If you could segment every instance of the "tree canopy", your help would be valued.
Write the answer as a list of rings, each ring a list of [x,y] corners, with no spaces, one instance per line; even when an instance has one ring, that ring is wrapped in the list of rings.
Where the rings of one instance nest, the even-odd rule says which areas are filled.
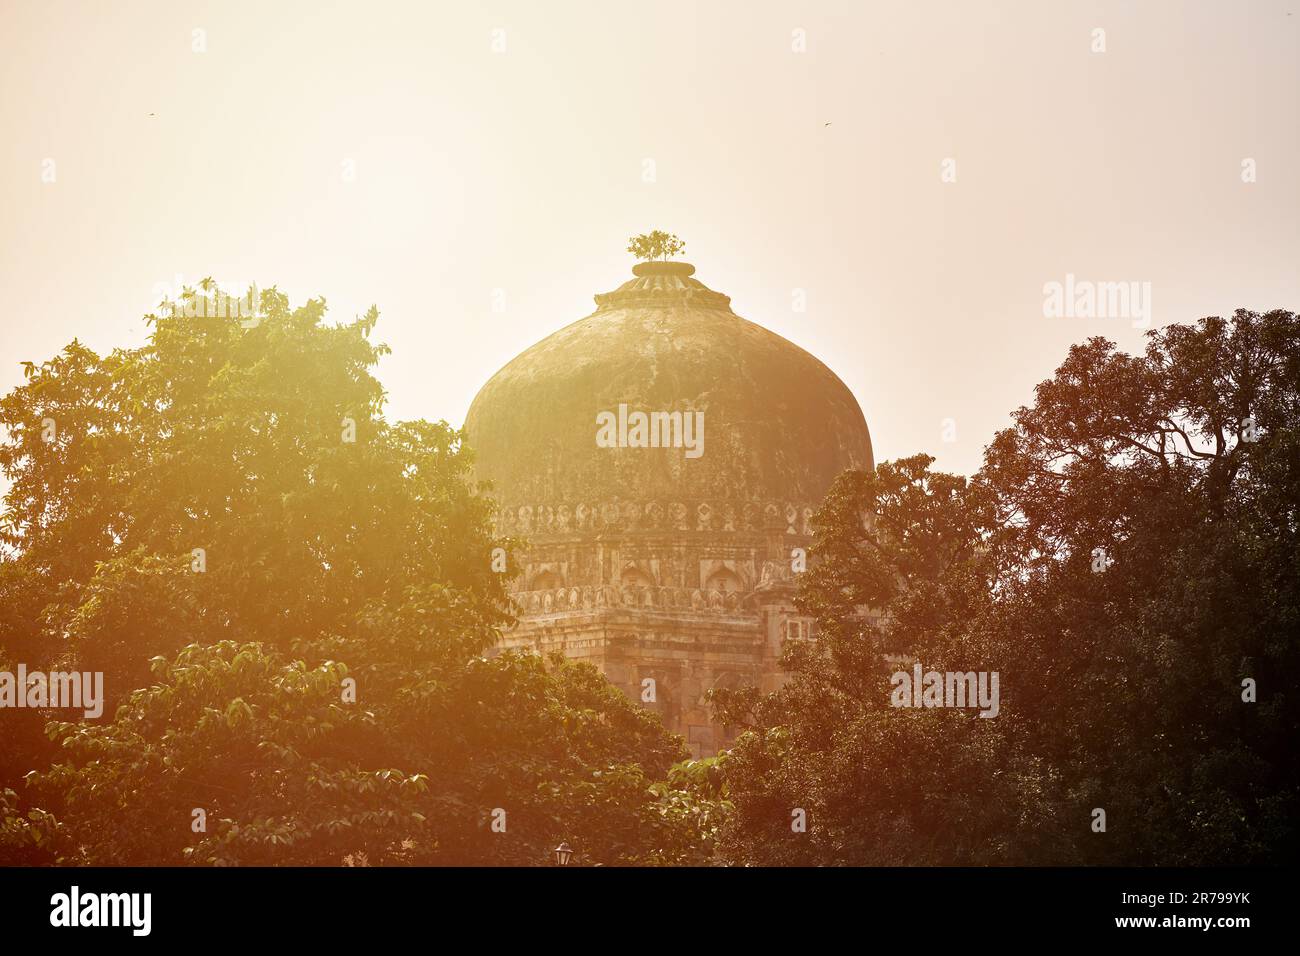
[[[192,306],[156,318],[148,345],[101,356],[75,341],[0,401],[0,465],[10,483],[0,530],[0,666],[104,672],[108,702],[102,720],[48,709],[5,710],[0,765],[0,862],[100,864],[544,864],[562,839],[588,864],[908,865],[1280,863],[1296,852],[1300,778],[1290,750],[1300,723],[1294,690],[1300,671],[1300,321],[1292,312],[1246,313],[1151,331],[1145,354],[1128,356],[1100,337],[1079,344],[987,447],[982,469],[970,479],[937,471],[924,453],[840,476],[823,503],[796,603],[818,623],[815,639],[785,642],[786,686],[769,695],[752,688],[713,692],[718,715],[742,732],[729,753],[689,762],[682,741],[587,665],[494,649],[513,616],[492,552],[519,544],[493,536],[490,490],[474,486],[464,436],[444,423],[388,422],[374,367],[386,350],[370,340],[378,313],[327,326],[321,300],[293,309],[274,288],[261,293],[255,322]],[[970,707],[896,707],[893,675],[916,664],[928,671],[999,674],[1001,701],[991,720]]]
[[[776,695],[724,691],[718,703],[730,722],[748,728],[725,763],[735,812],[724,833],[725,852],[738,862],[860,864],[1221,864],[1287,861],[1296,851],[1300,784],[1291,750],[1300,719],[1296,701],[1300,595],[1300,324],[1292,312],[1239,313],[1151,332],[1145,355],[1127,356],[1101,338],[1080,344],[987,449],[984,468],[971,480],[935,472],[925,455],[841,476],[818,514],[814,563],[801,582],[800,606],[819,622],[819,642],[786,647],[794,680]],[[890,673],[914,661],[938,672],[1000,672],[1002,708],[994,720],[970,710],[891,707]],[[792,808],[806,811],[807,833],[791,831]]]
[[[0,462],[8,478],[0,569],[0,665],[104,672],[108,702],[103,720],[70,720],[67,711],[8,710],[0,766],[0,860],[89,864],[545,863],[562,838],[588,863],[675,862],[709,856],[688,781],[669,786],[669,769],[685,757],[683,743],[586,665],[490,651],[511,617],[503,575],[492,571],[492,549],[491,502],[469,479],[471,456],[460,434],[443,423],[386,421],[382,388],[371,372],[386,349],[370,341],[378,311],[344,324],[325,325],[323,300],[294,308],[274,289],[261,293],[257,322],[221,318],[217,308],[178,308],[155,318],[148,345],[100,356],[76,341],[48,363],[26,365],[26,383],[0,400],[0,421],[9,431]]]

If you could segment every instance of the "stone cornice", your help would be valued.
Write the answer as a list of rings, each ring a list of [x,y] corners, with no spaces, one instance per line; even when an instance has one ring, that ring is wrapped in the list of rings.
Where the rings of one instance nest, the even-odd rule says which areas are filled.
[[[692,276],[695,270],[692,264],[680,262],[645,262],[633,267],[634,277],[614,291],[593,296],[599,311],[622,309],[688,307],[696,309],[705,308],[730,312],[730,297],[710,289]]]

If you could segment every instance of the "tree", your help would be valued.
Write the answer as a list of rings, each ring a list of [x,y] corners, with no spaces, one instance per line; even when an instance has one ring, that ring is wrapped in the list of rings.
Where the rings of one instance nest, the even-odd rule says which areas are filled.
[[[589,666],[514,654],[468,660],[449,667],[376,665],[366,652],[385,653],[386,638],[376,634],[352,642],[352,655],[367,665],[289,660],[259,644],[192,645],[171,660],[154,660],[155,684],[135,691],[110,724],[51,724],[67,758],[29,782],[34,797],[60,824],[41,844],[54,861],[73,864],[330,865],[362,860],[369,864],[535,865],[546,862],[559,839],[570,839],[589,862],[628,863],[668,850],[673,862],[699,851],[690,818],[664,818],[680,793],[659,783],[680,752],[649,713],[634,706]],[[349,703],[339,691],[349,677],[357,682],[357,702]],[[39,815],[23,830],[34,831],[47,817]],[[396,646],[420,656],[419,648],[403,642]]]
[[[192,305],[155,318],[149,344],[101,357],[76,342],[49,363],[27,365],[27,382],[0,400],[0,420],[9,430],[0,461],[11,484],[5,503],[0,588],[5,627],[0,663],[104,672],[108,701],[102,721],[69,720],[66,710],[17,727],[5,711],[0,856],[8,861],[122,864],[546,863],[560,838],[577,844],[588,862],[621,863],[654,856],[707,858],[712,849],[677,808],[691,796],[667,784],[668,769],[687,754],[681,741],[587,666],[492,651],[500,630],[512,620],[503,575],[491,571],[492,548],[515,546],[491,535],[491,501],[468,480],[472,454],[446,423],[388,423],[373,367],[386,349],[370,342],[376,310],[349,324],[326,326],[320,300],[293,310],[277,290],[266,291],[255,324]]]
[[[931,457],[922,455],[880,465],[874,473],[846,472],[838,478],[817,516],[813,564],[801,582],[798,605],[818,621],[817,641],[786,644],[782,662],[794,675],[787,687],[766,697],[753,690],[715,692],[721,718],[744,730],[726,761],[727,784],[735,809],[722,835],[725,853],[733,862],[766,865],[960,865],[1021,864],[1034,861],[1035,839],[1011,839],[1020,823],[1048,829],[1058,801],[1048,767],[1011,751],[1016,716],[982,719],[969,711],[892,709],[890,674],[901,665],[886,654],[918,654],[928,669],[981,670],[986,662],[953,646],[944,638],[958,632],[989,602],[988,569],[980,534],[989,504],[965,479],[930,471]],[[806,817],[806,831],[791,828],[796,810]]]
[[[1283,861],[1296,851],[1300,780],[1289,751],[1300,717],[1291,689],[1300,675],[1300,443],[1293,425],[1300,413],[1300,323],[1292,312],[1239,313],[1230,320],[1212,318],[1151,333],[1145,355],[1125,356],[1101,338],[1079,345],[987,450],[983,468],[972,481],[932,474],[924,456],[841,477],[818,515],[814,563],[801,584],[800,605],[819,620],[820,642],[786,649],[795,679],[777,695],[720,694],[721,712],[746,730],[725,765],[736,813],[722,836],[727,855],[739,862],[848,863],[1215,864]],[[948,709],[891,708],[888,673],[915,658],[929,671],[999,671],[1002,709],[994,720]],[[807,833],[790,832],[792,807],[807,810]],[[1106,810],[1107,832],[1093,832],[1094,810]]]
[[[675,235],[658,230],[654,230],[648,234],[642,234],[630,238],[627,250],[642,260],[666,260],[684,252],[685,244]]]
[[[1023,662],[1024,709],[1036,717],[1024,744],[1060,765],[1081,808],[1109,807],[1108,816],[1122,822],[1121,839],[1081,839],[1079,855],[1090,862],[1187,864],[1261,862],[1288,859],[1296,849],[1294,817],[1300,783],[1288,750],[1300,719],[1291,693],[1298,670],[1300,449],[1293,424],[1300,409],[1300,322],[1292,312],[1255,313],[1239,310],[1230,320],[1214,317],[1149,333],[1146,354],[1128,357],[1100,338],[1074,347],[1054,378],[1039,386],[1034,407],[1022,409],[988,449],[982,479],[997,497],[1002,531],[994,541],[1001,562],[1018,571],[996,637]],[[1246,680],[1257,682],[1257,702],[1244,701]]]

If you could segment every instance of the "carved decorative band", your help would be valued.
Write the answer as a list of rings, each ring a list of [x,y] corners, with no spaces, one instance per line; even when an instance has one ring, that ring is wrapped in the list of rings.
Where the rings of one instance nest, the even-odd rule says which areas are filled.
[[[757,532],[773,530],[793,535],[812,535],[811,519],[815,509],[813,505],[776,502],[740,502],[724,499],[714,500],[586,503],[547,505],[503,505],[497,513],[496,533],[507,535],[565,534],[578,532],[655,531]]]
[[[652,587],[619,587],[604,585],[548,589],[515,593],[511,597],[523,617],[569,610],[588,609],[592,610],[609,607],[650,608],[723,613],[754,610],[752,593],[743,595],[736,591],[709,590],[696,588]]]
[[[637,277],[625,283],[616,290],[594,296],[599,312],[614,309],[659,308],[679,306],[695,309],[711,309],[730,312],[730,297],[709,288],[697,280],[689,277],[690,273],[680,271],[669,273],[637,273]]]

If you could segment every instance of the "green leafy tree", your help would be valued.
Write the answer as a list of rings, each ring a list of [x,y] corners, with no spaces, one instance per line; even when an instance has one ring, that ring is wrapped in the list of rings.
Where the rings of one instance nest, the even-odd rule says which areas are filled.
[[[1219,864],[1286,861],[1296,851],[1300,780],[1289,750],[1300,718],[1295,702],[1300,628],[1300,439],[1300,323],[1292,312],[1239,313],[1151,332],[1146,354],[1130,357],[1100,338],[1072,348],[1064,364],[990,446],[973,481],[931,473],[924,456],[841,477],[819,513],[814,563],[801,585],[800,605],[819,620],[820,641],[786,649],[795,679],[777,695],[720,694],[722,715],[747,729],[727,761],[729,791],[737,809],[722,838],[728,856],[738,862],[843,863]],[[1002,711],[992,720],[964,711],[892,708],[888,674],[915,659],[932,671],[999,671]],[[788,821],[795,806],[808,812],[808,833],[792,833]],[[1091,830],[1096,807],[1107,811],[1107,832]],[[1248,679],[1257,685],[1257,702],[1244,700]]]
[[[337,660],[308,665],[252,644],[192,645],[171,660],[154,660],[155,683],[134,693],[110,724],[56,723],[49,728],[67,758],[28,782],[42,813],[14,832],[39,833],[48,813],[60,823],[54,833],[34,841],[53,862],[211,865],[482,864],[534,865],[546,862],[559,839],[570,839],[588,862],[611,864],[706,858],[711,851],[697,836],[689,816],[670,816],[667,809],[685,793],[663,783],[669,764],[681,754],[648,712],[636,708],[589,666],[516,655],[471,659],[454,666],[421,665],[392,671],[365,655],[385,642],[373,635],[354,642],[350,652],[368,663],[354,669]],[[349,677],[357,681],[358,702],[343,701],[340,688]]]
[[[1300,675],[1300,532],[1295,504],[1300,500],[1300,444],[1294,424],[1300,411],[1300,322],[1292,312],[1239,312],[1151,332],[1145,354],[1129,357],[1099,338],[1073,348],[1062,366],[988,449],[982,479],[997,497],[1000,532],[993,540],[999,562],[1012,570],[990,653],[1016,661],[1020,673],[1010,676],[1035,722],[1026,726],[1024,747],[1053,761],[1070,785],[1076,814],[1106,808],[1113,840],[1083,831],[1075,855],[1089,863],[1192,864],[1281,861],[1295,855],[1299,778],[1289,751],[1300,718],[1291,689]],[[1257,683],[1257,702],[1243,701],[1247,678]]]
[[[0,568],[0,663],[23,660],[31,668],[103,671],[109,701],[102,721],[68,721],[68,712],[4,711],[0,860],[88,864],[547,863],[558,840],[578,842],[587,863],[709,859],[713,845],[679,804],[694,797],[667,784],[670,767],[685,756],[684,744],[587,666],[491,651],[511,617],[503,575],[493,573],[491,529],[491,501],[469,482],[470,451],[445,423],[388,423],[373,367],[386,350],[369,340],[378,314],[327,327],[320,300],[293,310],[274,288],[261,294],[256,322],[227,317],[211,303],[186,302],[157,317],[148,345],[101,357],[76,342],[49,363],[27,366],[27,382],[0,400],[0,421],[9,431],[0,458],[8,480]],[[496,810],[504,810],[505,832],[492,828]]]
[[[1014,713],[983,720],[970,711],[893,709],[889,674],[918,653],[928,669],[981,670],[985,663],[949,644],[989,604],[988,567],[980,533],[990,502],[962,478],[931,471],[929,455],[880,464],[874,473],[847,472],[839,477],[817,515],[817,538],[797,602],[818,620],[817,641],[786,643],[782,660],[794,676],[786,687],[771,696],[752,690],[715,692],[722,719],[744,729],[726,762],[727,784],[735,810],[722,835],[727,856],[736,862],[761,865],[965,865],[1028,863],[1034,859],[1034,833],[1049,829],[1059,801],[1048,766],[1012,751]],[[791,827],[796,810],[806,817],[806,832]],[[1033,825],[1028,838],[1008,839],[1025,823]]]

